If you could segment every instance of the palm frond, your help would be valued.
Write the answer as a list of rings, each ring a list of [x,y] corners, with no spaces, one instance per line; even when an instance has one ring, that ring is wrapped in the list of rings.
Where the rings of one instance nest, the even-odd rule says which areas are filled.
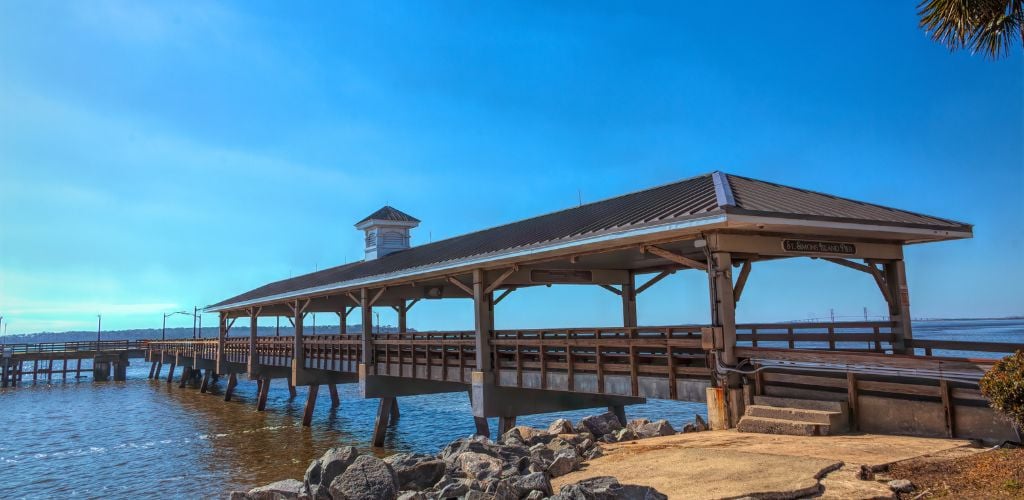
[[[934,40],[948,47],[951,51],[967,49],[974,53],[980,52],[993,59],[1007,56],[1018,42],[1024,41],[1024,0],[925,0],[918,6],[920,19],[919,26]]]

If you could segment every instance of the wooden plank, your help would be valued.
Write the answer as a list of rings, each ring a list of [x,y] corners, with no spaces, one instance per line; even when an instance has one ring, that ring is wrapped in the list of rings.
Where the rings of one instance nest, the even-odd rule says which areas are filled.
[[[733,291],[734,295],[734,302],[738,302],[740,299],[749,275],[751,268],[751,260],[750,259],[744,261],[742,266]]]
[[[947,381],[943,379],[940,382],[939,390],[941,397],[945,418],[945,422],[946,434],[948,438],[955,438],[955,406],[951,397],[951,392],[950,387]]]
[[[644,246],[642,248],[645,253],[651,253],[668,260],[690,268],[706,271],[708,267],[707,264],[694,260],[656,246]]]
[[[888,382],[870,381],[862,380],[858,382],[858,386],[861,391],[879,392],[930,397],[940,397],[940,391],[938,387],[934,386],[917,385]]]
[[[797,374],[790,372],[785,372],[763,371],[761,376],[765,383],[769,383],[797,384],[824,387],[845,388],[848,382],[844,379],[806,374]]]

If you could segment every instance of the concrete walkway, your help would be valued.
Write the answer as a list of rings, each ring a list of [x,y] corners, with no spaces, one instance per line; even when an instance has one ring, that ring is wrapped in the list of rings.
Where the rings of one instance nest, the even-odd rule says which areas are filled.
[[[710,431],[662,437],[604,446],[606,455],[589,462],[585,469],[553,480],[555,491],[562,485],[591,477],[609,475],[617,477],[621,483],[649,485],[675,499],[701,499],[734,498],[754,494],[766,494],[774,498],[795,498],[820,493],[824,498],[883,497],[892,495],[882,483],[855,479],[861,465],[880,465],[925,455],[944,454],[951,450],[970,446],[970,441],[865,434],[836,436],[806,437],[745,433],[730,431]]]

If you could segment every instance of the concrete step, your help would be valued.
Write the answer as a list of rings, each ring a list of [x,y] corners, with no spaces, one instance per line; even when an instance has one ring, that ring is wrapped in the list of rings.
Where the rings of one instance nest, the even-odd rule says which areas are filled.
[[[811,410],[841,413],[845,415],[848,411],[848,404],[844,401],[826,401],[764,396],[754,396],[754,405]]]
[[[742,417],[737,426],[738,432],[791,435],[802,436],[817,436],[829,434],[830,430],[828,425],[773,418],[748,416]]]
[[[845,427],[847,420],[846,414],[830,411],[812,410],[797,408],[787,408],[770,406],[754,405],[750,405],[746,407],[745,416],[760,417],[803,422],[828,425],[836,428]]]

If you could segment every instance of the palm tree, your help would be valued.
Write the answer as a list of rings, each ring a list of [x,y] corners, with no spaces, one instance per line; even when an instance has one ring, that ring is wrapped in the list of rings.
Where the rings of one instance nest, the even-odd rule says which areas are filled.
[[[1024,40],[1024,0],[924,0],[918,7],[921,20],[919,26],[927,32],[933,40],[943,44],[951,50],[968,49],[973,53],[982,53],[993,59],[997,59],[1007,56],[1018,41]]]

